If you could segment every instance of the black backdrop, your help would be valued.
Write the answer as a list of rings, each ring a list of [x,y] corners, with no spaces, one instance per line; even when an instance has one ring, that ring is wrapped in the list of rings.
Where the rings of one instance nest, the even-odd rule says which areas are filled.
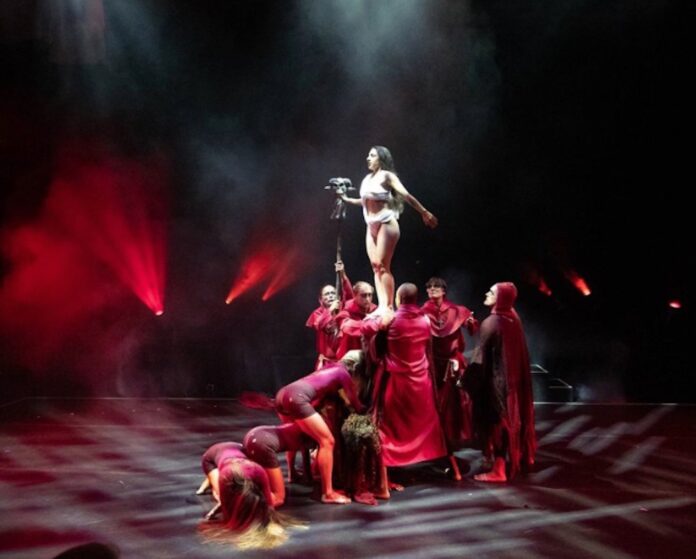
[[[322,283],[332,281],[336,226],[328,220],[332,199],[322,188],[331,176],[349,176],[357,184],[366,171],[364,160],[371,144],[390,146],[403,182],[441,220],[440,228],[429,232],[410,208],[401,217],[402,234],[393,266],[397,281],[422,283],[435,273],[448,279],[451,297],[484,317],[483,294],[494,281],[512,280],[521,288],[518,308],[526,325],[533,360],[573,384],[582,400],[693,401],[696,394],[686,355],[694,333],[690,292],[690,210],[685,202],[688,140],[693,122],[693,87],[687,78],[686,19],[680,2],[544,2],[518,6],[506,2],[380,1],[266,2],[98,1],[2,4],[0,116],[2,120],[2,386],[6,395],[69,394],[228,396],[247,389],[271,391],[311,366],[313,337],[303,325]],[[165,315],[156,318],[98,259],[85,255],[92,279],[85,284],[71,276],[76,268],[42,240],[26,241],[27,232],[43,231],[62,180],[82,164],[104,165],[106,159],[163,169],[159,186],[145,194],[166,199]],[[344,257],[351,279],[371,279],[363,244],[364,227],[358,210],[350,211],[344,227]],[[228,306],[223,300],[251,258],[263,251],[272,253],[268,274]],[[266,301],[260,300],[273,274],[284,276],[287,284]],[[593,293],[584,298],[568,279],[574,272],[586,280]],[[550,298],[538,290],[539,277],[553,290]],[[84,211],[80,205],[63,210],[70,215]],[[671,299],[682,301],[681,310],[668,307]]]

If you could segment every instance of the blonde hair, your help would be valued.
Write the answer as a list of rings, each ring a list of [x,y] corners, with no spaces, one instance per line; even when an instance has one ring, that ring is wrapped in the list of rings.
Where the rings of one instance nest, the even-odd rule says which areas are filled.
[[[255,482],[243,476],[241,467],[235,461],[220,472],[220,502],[222,514],[222,520],[201,523],[199,530],[206,540],[212,543],[232,544],[240,549],[271,549],[284,543],[289,537],[286,528],[293,527],[304,527],[304,524],[274,510],[266,500],[262,490]]]
[[[361,350],[350,350],[344,354],[344,355],[339,361],[344,364],[346,368],[353,378],[364,376],[364,371],[366,363],[364,352]]]

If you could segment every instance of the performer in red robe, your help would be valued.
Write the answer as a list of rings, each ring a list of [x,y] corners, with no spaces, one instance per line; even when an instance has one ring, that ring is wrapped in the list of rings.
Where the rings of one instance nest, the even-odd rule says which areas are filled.
[[[326,364],[330,364],[338,360],[337,353],[339,345],[339,331],[336,319],[343,303],[353,298],[353,292],[351,284],[346,275],[343,263],[338,261],[335,265],[336,271],[341,277],[342,296],[339,300],[334,285],[327,284],[322,287],[319,294],[319,300],[320,306],[311,313],[306,322],[306,326],[315,330],[316,334],[316,346],[318,355],[314,370],[322,368]]]
[[[474,335],[478,330],[478,321],[473,317],[473,312],[464,306],[455,304],[446,299],[447,284],[443,278],[434,277],[427,281],[426,288],[429,299],[421,308],[429,318],[432,338],[433,360],[438,397],[438,406],[447,443],[450,452],[462,447],[464,442],[472,438],[471,417],[471,400],[468,393],[457,385],[458,379],[465,374],[467,363],[463,353],[465,344],[462,327],[466,327],[470,335]],[[460,480],[461,476],[455,457],[450,453],[450,457],[455,479]]]
[[[522,466],[528,466],[534,463],[536,447],[532,385],[529,358],[525,336],[520,319],[513,307],[518,291],[512,282],[496,283],[487,293],[484,304],[492,308],[491,315],[482,322],[480,334],[480,342],[472,358],[468,376],[470,383],[478,379],[479,386],[474,389],[474,420],[475,428],[482,442],[485,456],[494,459],[492,471],[474,476],[477,481],[503,482],[513,478]]]
[[[367,318],[363,323],[362,333],[368,338],[374,337],[380,330],[386,330],[387,343],[383,369],[375,380],[375,404],[384,466],[401,466],[439,458],[448,454],[436,407],[435,394],[427,352],[430,342],[430,326],[427,318],[417,305],[418,290],[414,284],[407,283],[400,286],[397,292],[398,309],[393,315],[387,312],[380,317]],[[389,497],[388,487],[384,487],[383,497]]]
[[[339,344],[336,355],[339,360],[348,351],[355,349],[358,350],[362,348],[361,322],[370,313],[378,307],[373,303],[374,291],[371,285],[367,282],[359,281],[353,287],[353,298],[346,302],[342,311],[340,311],[336,317],[336,322],[340,331],[339,338]]]

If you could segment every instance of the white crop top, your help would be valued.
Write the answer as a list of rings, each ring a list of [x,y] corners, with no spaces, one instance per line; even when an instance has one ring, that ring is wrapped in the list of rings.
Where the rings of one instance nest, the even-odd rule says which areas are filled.
[[[381,185],[385,182],[385,175],[383,171],[379,171],[374,175],[368,174],[362,181],[360,189],[360,195],[361,199],[366,200],[389,201],[392,193]]]

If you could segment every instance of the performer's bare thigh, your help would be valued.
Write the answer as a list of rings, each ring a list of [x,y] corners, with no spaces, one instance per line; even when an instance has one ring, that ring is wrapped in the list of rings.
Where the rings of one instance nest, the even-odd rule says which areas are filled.
[[[369,226],[366,235],[366,249],[371,262],[377,262],[381,263],[389,270],[396,245],[400,237],[400,229],[397,221],[393,219],[388,222],[381,224],[377,233],[376,238],[372,236]]]

